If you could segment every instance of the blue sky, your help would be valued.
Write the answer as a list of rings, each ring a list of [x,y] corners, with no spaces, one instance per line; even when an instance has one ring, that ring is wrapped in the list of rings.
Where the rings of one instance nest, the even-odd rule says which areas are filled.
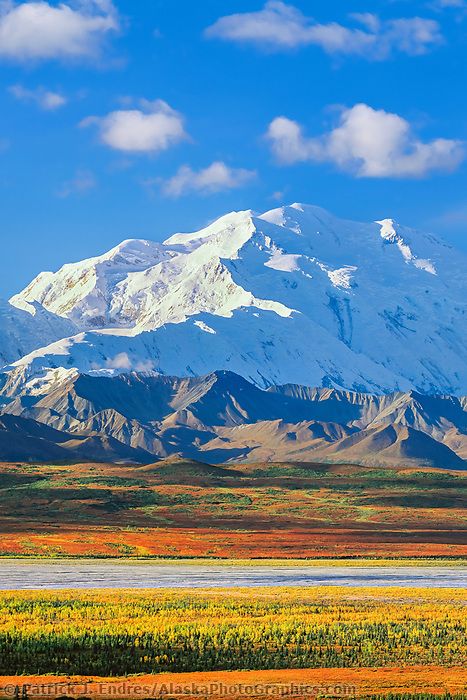
[[[406,224],[434,231],[467,250],[467,175],[464,144],[467,140],[467,93],[465,79],[467,8],[463,0],[403,1],[352,1],[352,16],[346,2],[323,1],[204,0],[200,3],[171,0],[83,0],[22,2],[0,0],[0,190],[2,245],[0,297],[19,291],[37,272],[102,252],[128,237],[162,239],[175,232],[194,230],[229,210],[250,208],[260,211],[296,201],[321,205],[339,215],[366,221],[390,216]]]

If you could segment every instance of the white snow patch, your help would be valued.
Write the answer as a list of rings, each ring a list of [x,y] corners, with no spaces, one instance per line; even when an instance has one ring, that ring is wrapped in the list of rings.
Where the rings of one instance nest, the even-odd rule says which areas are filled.
[[[437,274],[435,266],[433,264],[430,260],[426,259],[420,259],[414,258],[413,260],[413,264],[418,268],[423,270],[433,275]]]
[[[194,325],[198,327],[203,331],[207,333],[214,334],[216,334],[216,331],[209,326],[207,324],[200,320],[196,320],[195,322],[194,320]]]
[[[390,243],[395,243],[400,251],[406,263],[411,263],[418,269],[420,269],[433,275],[437,274],[435,267],[431,261],[427,259],[420,259],[415,255],[413,253],[410,247],[397,232],[395,223],[391,218],[375,222],[381,226],[380,234],[382,238]]]
[[[381,226],[380,233],[382,238],[391,242],[397,241],[397,234],[394,225],[394,221],[391,219],[386,219],[375,222]]]
[[[46,368],[41,368],[30,377],[28,372],[25,377],[24,384],[22,389],[23,393],[32,396],[41,396],[45,395],[58,386],[60,386],[75,378],[79,373],[77,368],[65,369],[64,367]]]
[[[286,272],[293,272],[300,269],[298,262],[301,256],[296,254],[286,254],[279,250],[276,250],[268,261],[263,266],[276,270]]]
[[[345,289],[350,289],[352,285],[351,284],[353,274],[358,268],[355,266],[346,266],[333,270],[328,270],[327,274],[332,283],[334,287]]]

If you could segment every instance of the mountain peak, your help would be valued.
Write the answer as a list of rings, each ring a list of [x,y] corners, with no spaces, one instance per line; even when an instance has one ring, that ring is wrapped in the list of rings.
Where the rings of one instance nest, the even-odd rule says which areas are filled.
[[[196,232],[174,234],[161,243],[138,239],[127,239],[101,256],[63,266],[58,272],[41,275],[10,301],[17,306],[34,303],[70,322],[85,334],[34,354],[34,367],[73,367],[86,372],[157,371],[173,375],[190,376],[220,370],[234,371],[262,387],[281,382],[374,392],[403,391],[413,388],[426,392],[459,393],[467,391],[466,284],[463,256],[430,236],[404,227],[390,219],[364,223],[338,218],[320,207],[296,203],[256,215],[250,210],[230,212]]]
[[[245,240],[254,232],[253,213],[250,209],[243,211],[234,211],[224,215],[212,222],[207,226],[198,231],[190,233],[178,233],[171,236],[165,240],[163,245],[187,253],[192,252],[201,246],[208,244],[212,245],[227,244],[227,248],[229,249]]]
[[[143,239],[126,239],[112,248],[107,252],[101,255],[91,259],[97,262],[108,260],[115,260],[118,256],[122,256],[120,261],[124,261],[128,264],[146,264],[156,259],[161,250],[161,245],[155,242]]]
[[[291,224],[295,224],[294,229],[299,221],[303,221],[305,218],[317,220],[327,220],[335,218],[330,212],[316,205],[310,205],[296,202],[289,205],[285,205],[268,211],[258,216],[258,218],[276,225],[286,227]]]
[[[10,303],[16,307],[25,309],[34,302],[39,303],[49,311],[74,322],[78,328],[95,327],[101,328],[121,324],[112,322],[108,307],[111,289],[118,285],[129,274],[143,271],[157,264],[165,258],[170,257],[170,253],[163,248],[161,244],[141,239],[127,239],[103,254],[77,262],[64,264],[56,273],[40,273],[22,292],[10,298]]]

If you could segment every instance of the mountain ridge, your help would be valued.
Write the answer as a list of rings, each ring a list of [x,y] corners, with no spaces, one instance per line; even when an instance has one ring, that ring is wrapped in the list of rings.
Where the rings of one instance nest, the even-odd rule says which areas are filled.
[[[364,224],[338,218],[318,207],[296,204],[257,214],[250,210],[226,214],[197,232],[172,234],[161,243],[129,238],[105,253],[37,276],[24,290],[0,305],[0,416],[5,415],[3,455],[10,440],[30,446],[34,454],[74,454],[138,462],[175,456],[213,463],[247,461],[337,461],[384,465],[399,463],[464,469],[467,456],[467,297],[465,263],[459,253],[431,235],[401,226],[389,218]],[[59,432],[54,439],[48,428]]]
[[[467,412],[462,398],[449,396],[423,396],[413,392],[375,395],[330,389],[290,386],[263,389],[230,372],[220,371],[201,377],[182,378],[135,372],[110,376],[70,374],[62,376],[53,389],[42,394],[3,395],[3,414],[33,421],[81,440],[88,436],[98,441],[105,437],[115,442],[110,446],[120,457],[124,446],[133,453],[134,461],[175,456],[216,464],[220,463],[257,461],[330,462],[391,466],[405,465],[460,469],[467,469]]]

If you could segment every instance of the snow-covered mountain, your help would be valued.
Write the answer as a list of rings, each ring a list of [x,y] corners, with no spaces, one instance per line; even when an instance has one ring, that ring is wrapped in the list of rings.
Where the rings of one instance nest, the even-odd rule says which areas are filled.
[[[256,216],[250,211],[228,214],[197,233],[173,235],[161,244],[138,240],[126,241],[104,255],[39,275],[28,287],[9,301],[20,309],[30,309],[32,303],[69,322],[80,331],[77,335],[34,350],[9,368],[6,380],[8,391],[39,392],[71,371],[111,373],[151,370],[177,376],[201,375],[216,370],[232,370],[260,386],[290,383],[341,388],[380,393],[414,388],[425,393],[467,393],[466,259],[459,252],[430,235],[399,226],[390,219],[364,224],[338,219],[318,207],[295,204]]]
[[[112,308],[119,295],[118,291],[119,283],[128,279],[129,275],[139,272],[143,273],[164,259],[170,257],[170,252],[164,250],[162,245],[148,241],[127,240],[104,254],[81,262],[66,264],[56,273],[50,272],[42,272],[19,294],[13,296],[10,302],[17,307],[28,310],[31,303],[38,302],[51,312],[75,322],[78,328],[102,328],[108,326],[122,326],[135,325],[126,319],[124,309],[120,309],[120,314]]]
[[[77,329],[73,323],[66,319],[52,313],[36,302],[29,303],[26,311],[3,300],[0,300],[0,364],[5,365],[15,361],[35,349],[75,333]]]

